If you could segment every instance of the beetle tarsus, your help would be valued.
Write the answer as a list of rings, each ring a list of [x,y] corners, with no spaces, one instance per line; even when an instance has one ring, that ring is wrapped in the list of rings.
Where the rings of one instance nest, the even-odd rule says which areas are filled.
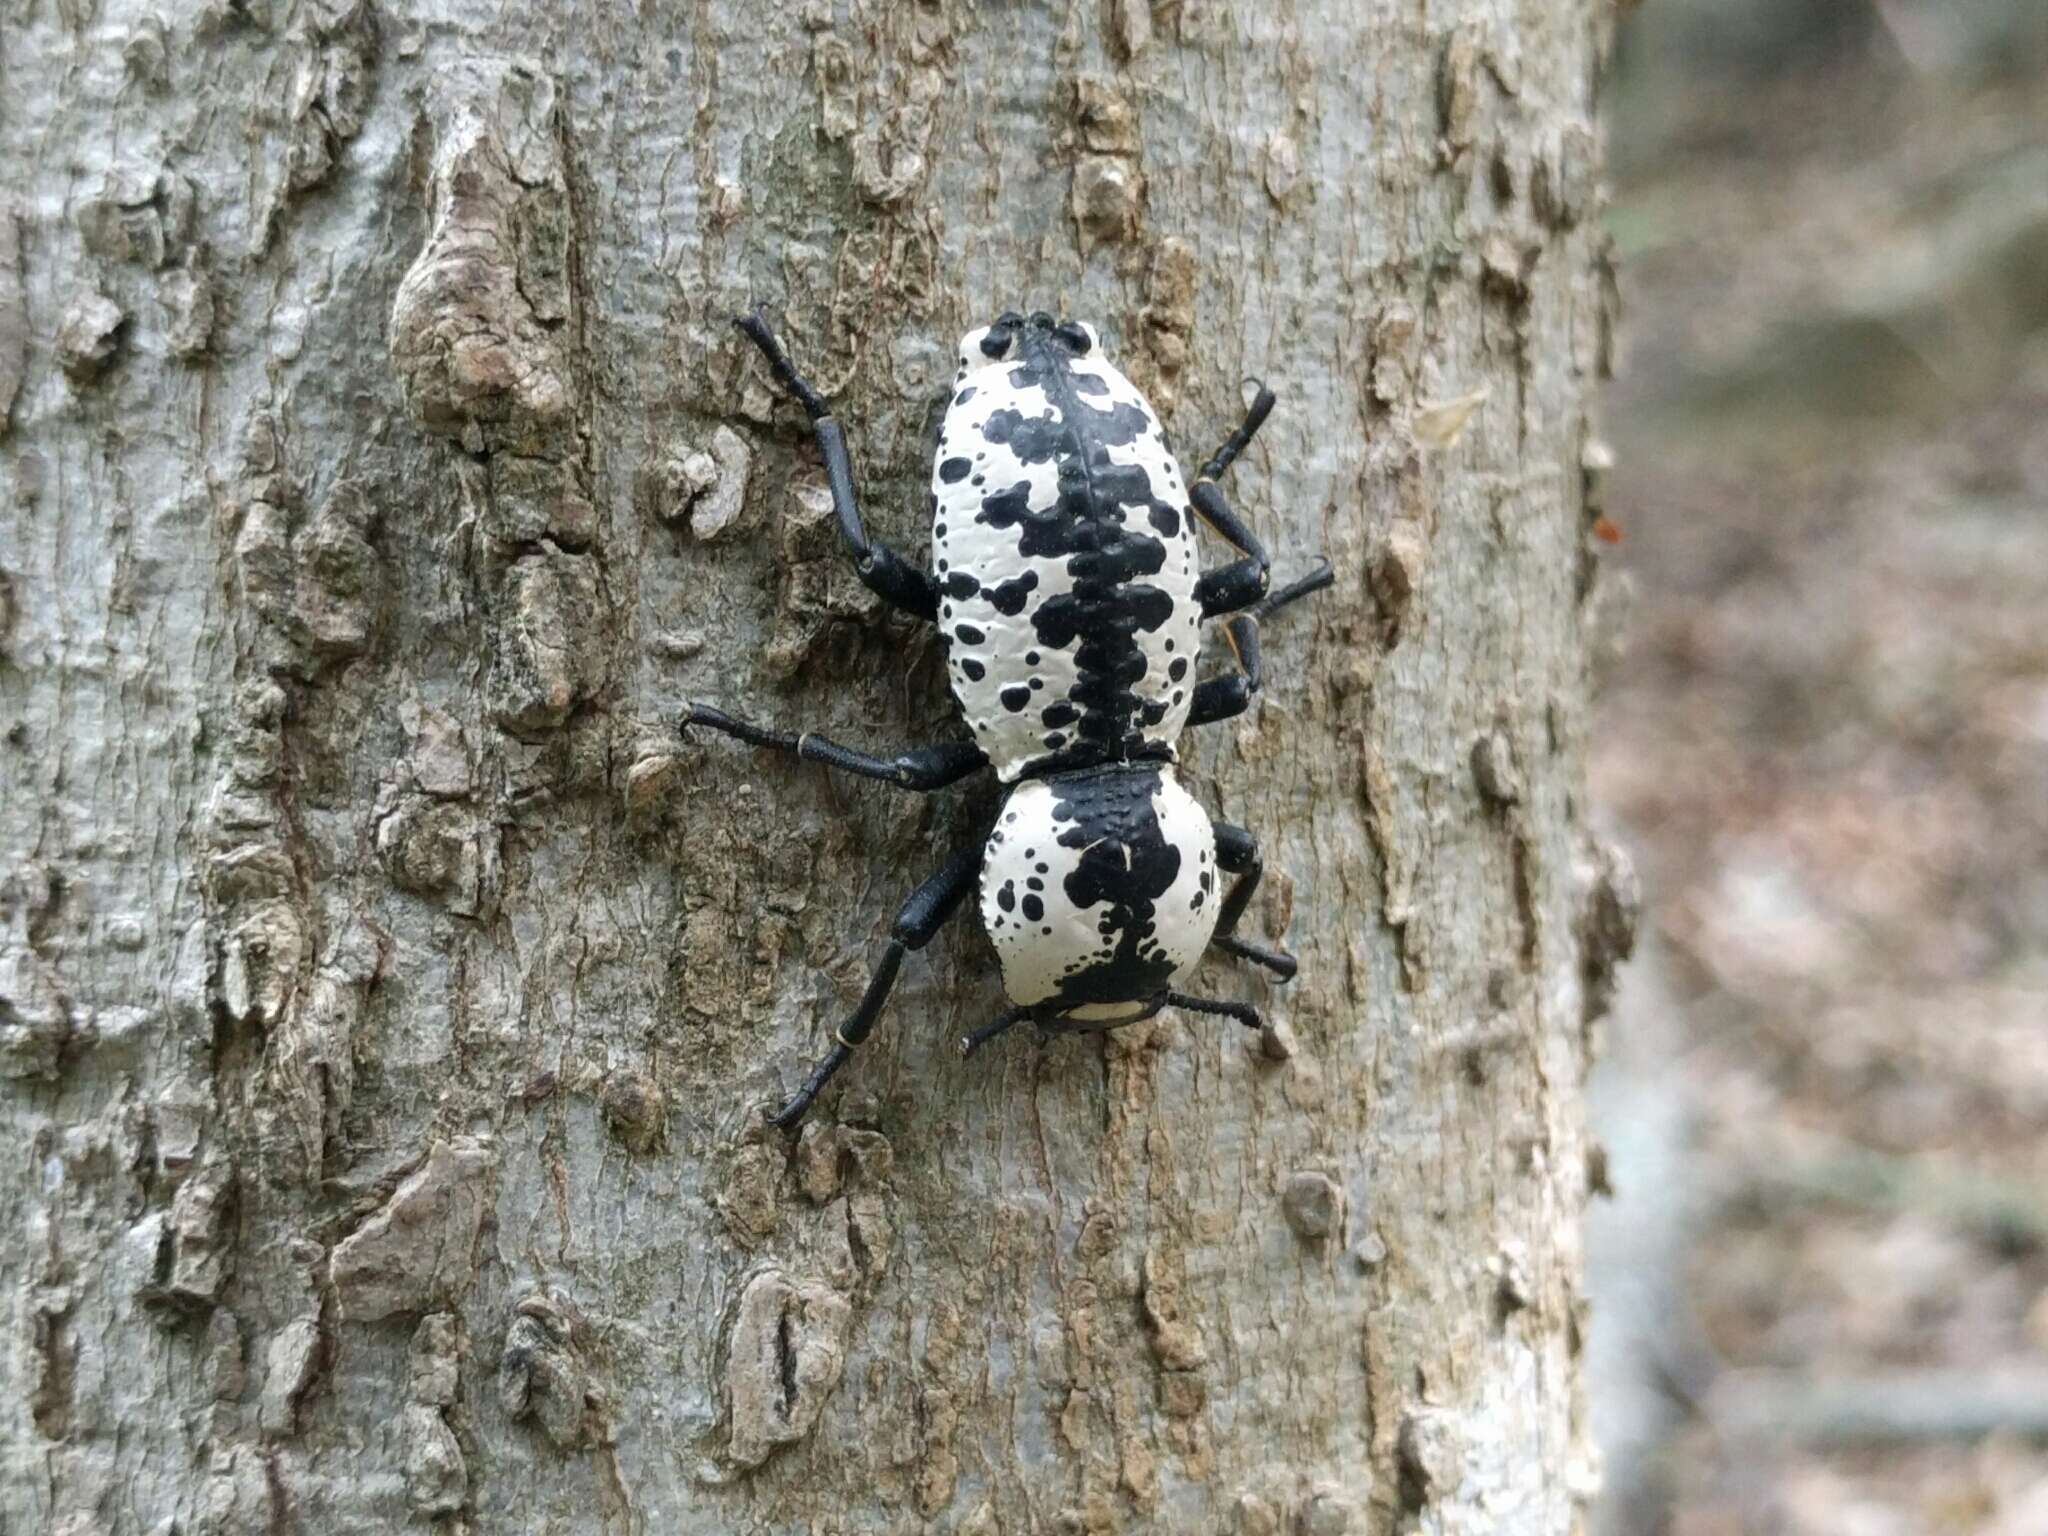
[[[1253,1031],[1262,1031],[1263,1023],[1257,1010],[1250,1004],[1231,1000],[1205,999],[1182,993],[1169,991],[1164,998],[1167,1005],[1188,1012],[1229,1017]]]
[[[990,1024],[970,1034],[960,1037],[958,1047],[963,1059],[970,1056],[987,1044],[1019,1023],[1029,1018],[1033,1010],[1027,1007],[1017,1007],[1006,1011]]]
[[[1222,936],[1212,940],[1213,947],[1258,965],[1272,973],[1276,980],[1283,982],[1292,980],[1298,972],[1298,962],[1294,956],[1284,951],[1261,945],[1233,936]]]

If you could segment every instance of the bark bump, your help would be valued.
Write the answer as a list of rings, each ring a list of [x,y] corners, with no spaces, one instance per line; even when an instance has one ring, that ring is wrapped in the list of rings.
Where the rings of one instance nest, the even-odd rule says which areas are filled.
[[[730,1409],[729,1459],[743,1467],[758,1466],[778,1449],[809,1434],[844,1369],[853,1309],[847,1297],[822,1280],[793,1276],[773,1266],[757,1273],[741,1291],[728,1346],[725,1381]]]
[[[435,1141],[421,1167],[404,1180],[386,1203],[336,1246],[329,1262],[329,1277],[344,1319],[371,1321],[459,1301],[472,1283],[478,1260],[477,1245],[490,1204],[495,1155],[489,1146],[471,1137]]]

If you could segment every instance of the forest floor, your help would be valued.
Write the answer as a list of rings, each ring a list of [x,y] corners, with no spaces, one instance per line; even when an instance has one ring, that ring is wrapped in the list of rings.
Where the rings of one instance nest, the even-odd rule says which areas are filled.
[[[1974,4],[1970,31],[1923,28],[1940,10],[1888,0],[1844,9],[1794,38],[1701,48],[1703,5],[1675,0],[1630,19],[1616,124],[1614,228],[1624,270],[1626,361],[1606,422],[1618,456],[1605,503],[1624,540],[1607,560],[1626,588],[1625,645],[1606,669],[1593,785],[1644,875],[1651,988],[1611,1022],[1616,1036],[1641,1024],[1661,1060],[1634,1065],[1678,1110],[1672,1166],[1632,1155],[1631,1103],[1606,1110],[1619,1198],[1675,1211],[1667,1304],[1637,1362],[1669,1426],[1623,1455],[1608,1532],[1809,1536],[2048,1534],[2048,47],[2038,6]],[[1594,1303],[1622,1291],[1595,1223]]]

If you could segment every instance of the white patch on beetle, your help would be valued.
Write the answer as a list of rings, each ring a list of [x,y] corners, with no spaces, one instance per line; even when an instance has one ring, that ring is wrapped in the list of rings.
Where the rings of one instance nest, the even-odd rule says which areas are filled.
[[[1213,826],[1205,810],[1180,784],[1170,768],[1162,772],[1152,802],[1165,843],[1181,852],[1179,873],[1165,895],[1155,902],[1154,938],[1173,966],[1171,985],[1178,986],[1193,972],[1211,940],[1221,900]]]
[[[1005,992],[1015,1004],[1030,1005],[1052,1001],[1069,966],[1107,960],[1114,944],[1099,933],[1094,908],[1078,908],[1067,896],[1067,880],[1079,868],[1082,850],[1061,845],[1059,838],[1072,826],[1057,817],[1058,792],[1045,780],[1031,780],[1017,786],[1010,794],[985,849],[980,888],[980,913],[1000,961]],[[1036,917],[1025,910],[1027,896],[1040,904]],[[1001,897],[1007,890],[1011,906],[1005,911]]]

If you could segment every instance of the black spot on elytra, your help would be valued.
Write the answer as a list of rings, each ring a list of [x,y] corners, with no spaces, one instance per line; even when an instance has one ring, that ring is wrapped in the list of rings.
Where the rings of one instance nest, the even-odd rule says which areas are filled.
[[[1024,918],[1032,922],[1041,922],[1044,915],[1044,905],[1042,900],[1037,894],[1026,894],[1022,899],[1020,905]]]
[[[1013,881],[1006,881],[997,893],[996,900],[999,907],[1006,913],[1011,912],[1016,907],[1016,900]]]
[[[1006,407],[992,413],[981,430],[988,443],[1006,444],[1021,463],[1032,464],[1048,462],[1060,451],[1063,438],[1071,438],[1070,429],[1053,415],[1024,418],[1015,408]]]
[[[955,456],[943,460],[938,467],[939,479],[948,484],[956,483],[969,475],[972,468],[971,462],[964,458]]]
[[[999,613],[1013,617],[1022,612],[1029,595],[1040,584],[1036,571],[1028,571],[1021,575],[987,589],[986,594],[989,602]],[[1028,663],[1035,664],[1035,652],[1026,658]]]
[[[967,624],[959,624],[954,630],[955,637],[962,642],[971,645],[979,645],[985,642],[986,638],[985,632],[975,626]]]
[[[970,682],[980,682],[986,674],[986,669],[981,662],[972,658],[966,658],[961,663],[961,670]]]
[[[1156,504],[1150,509],[1149,518],[1152,526],[1165,538],[1178,537],[1181,521],[1178,511],[1169,505]]]
[[[1177,683],[1186,675],[1188,664],[1185,658],[1176,658],[1167,669],[1170,680]]]
[[[955,396],[953,402],[954,406],[964,406],[976,395],[977,389],[970,385],[962,388]]]
[[[1042,531],[1058,523],[1057,509],[1034,513],[1030,506],[1030,487],[1028,482],[1019,482],[1003,490],[984,494],[976,520],[1000,530],[1021,526],[1024,531],[1018,551],[1027,556],[1051,555],[1059,552],[1056,545],[1047,546]]]
[[[1006,710],[1015,713],[1020,712],[1028,705],[1032,691],[1025,685],[1012,685],[1001,690],[1000,699]]]

